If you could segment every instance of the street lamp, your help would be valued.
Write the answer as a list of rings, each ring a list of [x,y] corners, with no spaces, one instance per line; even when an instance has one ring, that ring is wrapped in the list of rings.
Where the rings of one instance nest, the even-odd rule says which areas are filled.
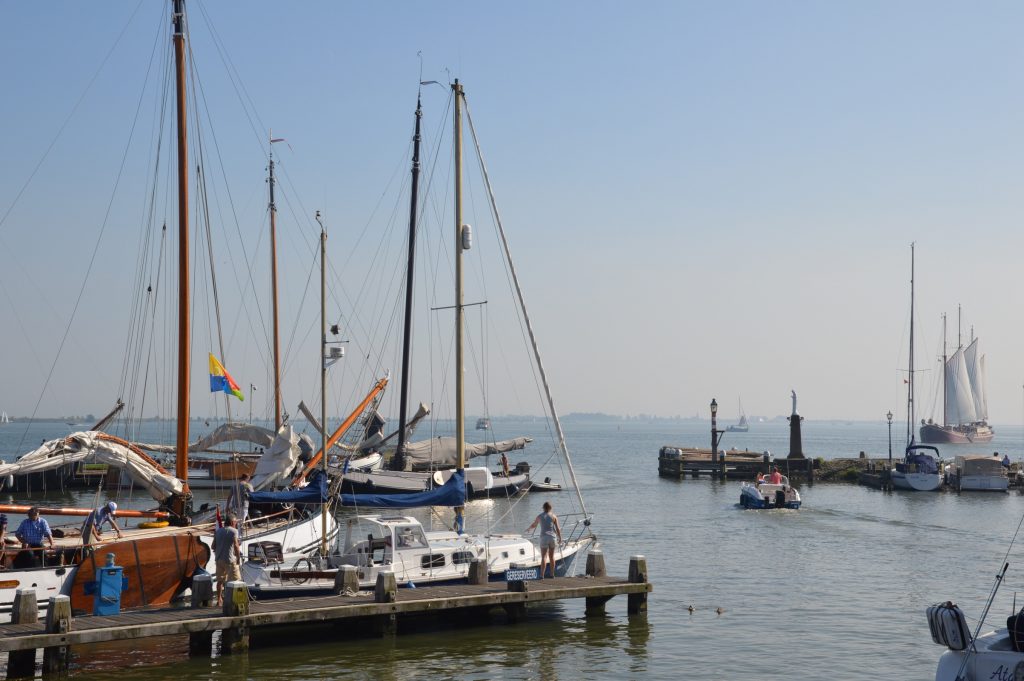
[[[890,469],[892,466],[892,427],[893,415],[890,409],[886,415],[888,423],[888,438],[889,440],[888,445],[889,463]]]

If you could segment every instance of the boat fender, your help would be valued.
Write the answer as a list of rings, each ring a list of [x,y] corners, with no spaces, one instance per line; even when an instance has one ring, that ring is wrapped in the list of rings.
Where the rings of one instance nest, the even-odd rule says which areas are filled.
[[[154,529],[167,527],[169,525],[169,521],[150,521],[137,524],[139,529]]]
[[[1007,618],[1007,628],[1009,637],[1014,651],[1019,652],[1024,652],[1024,608],[1020,612]]]
[[[967,648],[971,638],[964,613],[955,603],[948,601],[943,604],[932,606],[927,609],[927,617],[932,638],[936,644],[947,646],[951,650],[959,651]]]

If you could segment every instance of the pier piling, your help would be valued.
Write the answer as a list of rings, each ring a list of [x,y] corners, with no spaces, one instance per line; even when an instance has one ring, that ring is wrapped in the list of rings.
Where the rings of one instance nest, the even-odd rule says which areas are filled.
[[[45,648],[43,659],[43,678],[67,678],[70,658],[70,649],[63,635],[70,631],[72,619],[70,597],[65,594],[49,597],[45,623],[45,632],[49,634],[56,634],[61,635],[61,645]]]
[[[209,607],[213,601],[213,589],[212,576],[207,574],[193,576],[192,583],[192,589],[190,607],[196,609]],[[212,652],[212,631],[202,631],[189,633],[189,654],[193,656],[208,655]]]
[[[30,588],[18,588],[12,606],[12,624],[34,624],[38,622],[38,605],[35,590]],[[34,676],[35,670],[36,649],[9,652],[6,679],[30,678]]]
[[[394,571],[388,571],[378,572],[374,595],[374,603],[385,604],[394,604],[397,600],[397,585]],[[397,618],[393,608],[389,613],[378,615],[373,618],[375,632],[380,636],[394,636],[397,632]]]
[[[343,565],[338,570],[335,576],[334,591],[335,595],[354,595],[359,592],[358,574],[358,570],[356,566],[352,565]]]
[[[482,558],[475,558],[471,560],[469,568],[469,583],[476,585],[486,584],[488,580],[488,573],[486,560]]]
[[[221,645],[221,654],[226,655],[246,651],[250,645],[249,628],[246,622],[250,609],[250,603],[248,591],[245,583],[241,581],[232,581],[225,584],[222,613],[226,617],[237,618],[238,621],[231,626],[222,630]]]
[[[647,583],[647,569],[646,560],[643,555],[633,555],[630,560],[628,575],[628,581],[631,583]],[[627,613],[630,615],[642,614],[647,612],[647,592],[641,593],[632,593],[627,595]]]

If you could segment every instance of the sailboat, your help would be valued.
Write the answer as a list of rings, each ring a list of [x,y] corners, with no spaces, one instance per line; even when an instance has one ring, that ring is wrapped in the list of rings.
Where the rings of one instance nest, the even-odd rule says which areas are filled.
[[[743,410],[741,399],[739,402],[739,409],[740,417],[738,423],[730,425],[726,428],[727,432],[749,432],[749,425],[746,414]]]
[[[121,517],[151,518],[154,522],[122,530],[122,538],[98,545],[95,550],[84,548],[77,530],[68,530],[54,540],[54,549],[1,552],[0,617],[8,616],[17,589],[34,587],[42,609],[50,595],[69,594],[73,612],[89,611],[94,597],[86,592],[109,553],[114,555],[115,564],[123,567],[129,584],[121,596],[122,608],[166,604],[189,586],[194,572],[212,568],[211,534],[215,526],[211,514],[193,513],[191,491],[188,484],[190,407],[190,269],[186,87],[186,20],[184,0],[172,0],[172,31],[177,111],[177,177],[178,209],[177,408],[174,473],[166,470],[135,444],[94,429],[49,441],[10,464],[0,464],[0,477],[47,470],[76,461],[97,461],[117,466],[159,503],[159,508],[151,511],[118,511]],[[287,509],[267,518],[257,527],[247,528],[241,549],[267,541],[276,541],[295,548],[319,545],[323,537],[336,531],[334,524]],[[267,464],[281,464],[282,470],[265,472],[268,479],[278,478],[296,463],[288,458],[294,450],[289,428],[278,434],[285,441],[280,457],[267,457]],[[91,509],[41,509],[42,515],[79,516],[88,514]],[[23,506],[4,505],[0,512],[23,513],[28,509]]]
[[[943,315],[943,421],[941,425],[932,421],[922,422],[920,430],[921,441],[926,443],[947,444],[969,444],[990,442],[994,436],[994,432],[987,422],[988,410],[985,380],[985,355],[979,355],[979,339],[974,337],[965,348],[961,343],[951,357],[946,357],[945,328],[945,315]]]
[[[907,443],[903,461],[896,464],[890,472],[890,478],[894,488],[916,491],[936,491],[942,486],[942,476],[938,465],[939,455],[938,449],[933,446],[917,444],[914,438],[914,321],[914,244],[911,243],[911,253],[909,361],[907,384]]]
[[[6,424],[10,423],[10,420],[5,410],[4,412],[0,412],[0,425]]]
[[[514,534],[464,534],[462,511],[466,501],[466,462],[463,340],[464,308],[462,277],[462,255],[470,246],[468,227],[462,223],[462,109],[465,91],[457,79],[452,85],[454,99],[455,161],[455,225],[456,229],[455,264],[455,470],[441,487],[415,494],[342,494],[343,505],[362,507],[410,508],[432,506],[449,506],[455,509],[455,529],[425,530],[416,518],[392,513],[350,517],[344,536],[339,532],[337,544],[317,571],[289,569],[285,566],[300,564],[304,556],[276,550],[274,559],[249,560],[243,567],[243,579],[252,585],[250,592],[256,598],[322,593],[333,588],[336,571],[342,565],[355,565],[360,586],[373,586],[379,571],[394,572],[397,584],[405,586],[465,581],[472,559],[484,559],[490,579],[501,580],[509,569],[534,569],[542,563],[539,549],[529,538]],[[565,540],[555,549],[555,571],[559,576],[571,572],[576,560],[596,542],[580,495],[584,518],[564,532]],[[506,245],[506,256],[535,354],[536,362],[571,479],[576,480],[563,435],[518,282]],[[417,134],[421,114],[417,105]]]

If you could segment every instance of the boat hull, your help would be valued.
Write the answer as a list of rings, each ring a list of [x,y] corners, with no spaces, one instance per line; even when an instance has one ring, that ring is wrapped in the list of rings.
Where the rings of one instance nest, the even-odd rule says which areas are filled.
[[[1024,653],[1014,651],[1006,628],[979,636],[974,642],[975,651],[971,653],[962,677],[960,671],[968,651],[946,650],[940,658],[935,675],[935,681],[955,681],[960,678],[969,681],[987,681],[991,679],[1006,680],[1021,678],[1021,670],[1024,670]]]
[[[788,509],[795,510],[800,508],[802,501],[797,491],[790,487],[788,492],[779,485],[759,485],[744,483],[741,488],[740,506],[746,509],[756,510],[769,509]],[[782,492],[782,497],[778,496],[776,492]]]
[[[894,470],[891,473],[891,481],[894,488],[912,491],[936,491],[942,486],[942,476],[938,473],[910,473]]]
[[[968,426],[941,426],[937,424],[923,424],[920,429],[920,441],[927,444],[974,444],[991,442],[994,436],[994,432],[988,425]]]

